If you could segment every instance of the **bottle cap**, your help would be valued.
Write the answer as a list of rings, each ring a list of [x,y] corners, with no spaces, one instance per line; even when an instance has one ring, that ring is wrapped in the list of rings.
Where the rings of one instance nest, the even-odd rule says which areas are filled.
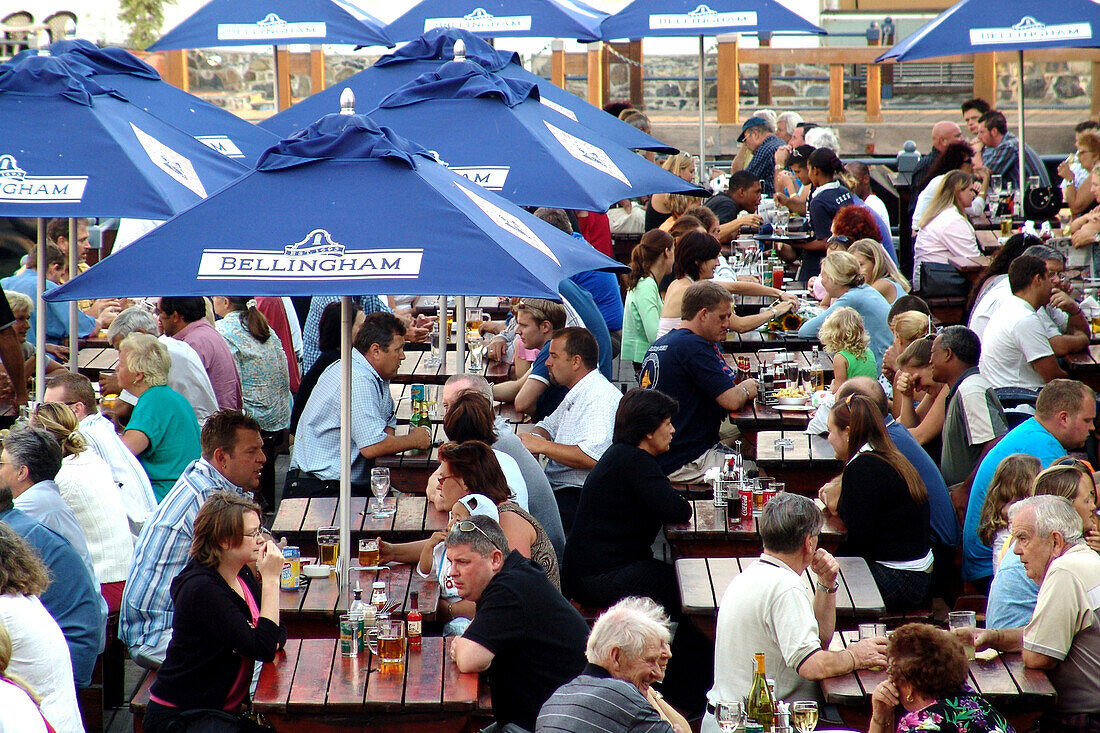
[[[378,589],[385,589],[386,585],[385,581],[377,581],[373,583],[373,589],[377,590]]]

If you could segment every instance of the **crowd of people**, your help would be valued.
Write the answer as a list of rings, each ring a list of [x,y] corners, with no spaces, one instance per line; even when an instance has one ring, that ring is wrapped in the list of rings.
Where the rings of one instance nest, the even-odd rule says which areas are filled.
[[[779,699],[819,700],[820,680],[887,664],[888,679],[873,692],[871,731],[922,730],[928,720],[947,720],[963,731],[1012,730],[1000,713],[968,687],[964,643],[1022,654],[1025,666],[1048,670],[1058,695],[1040,730],[1093,730],[1100,722],[1094,591],[1100,584],[1100,531],[1092,463],[1100,449],[1093,389],[1068,377],[1063,356],[1088,347],[1092,333],[1087,300],[1066,274],[1065,251],[1024,232],[1007,237],[973,286],[960,289],[951,257],[980,255],[972,220],[984,211],[994,174],[1018,187],[1017,142],[1001,113],[976,98],[961,107],[970,140],[953,120],[936,123],[912,182],[914,271],[902,273],[891,229],[904,219],[875,194],[867,165],[842,161],[836,131],[762,109],[745,121],[725,187],[706,200],[663,193],[601,213],[539,208],[535,216],[611,255],[611,232],[640,234],[625,274],[582,272],[559,284],[559,299],[512,298],[505,318],[481,324],[489,355],[508,375],[492,386],[481,374],[453,374],[438,393],[446,442],[434,447],[431,427],[399,425],[393,391],[407,343],[426,341],[437,324],[408,296],[360,296],[353,306],[351,435],[340,435],[340,308],[336,298],[169,297],[81,303],[80,335],[104,334],[119,353],[118,373],[102,375],[97,389],[115,404],[102,412],[95,384],[60,365],[68,315],[49,305],[46,399],[15,422],[34,368],[32,298],[37,269],[44,265],[49,288],[63,281],[68,228],[51,222],[47,258],[2,281],[7,298],[0,300],[0,399],[12,425],[0,454],[0,686],[0,724],[80,731],[77,691],[89,685],[110,617],[137,664],[158,671],[143,725],[151,733],[241,711],[258,670],[287,640],[279,615],[280,548],[263,528],[284,498],[337,495],[341,439],[352,443],[352,493],[369,495],[370,471],[381,457],[434,449],[439,465],[424,486],[430,503],[450,515],[447,528],[415,543],[381,543],[381,562],[407,563],[440,585],[439,633],[456,637],[449,652],[461,672],[486,672],[498,731],[594,730],[717,731],[716,707],[749,693],[751,655],[763,650]],[[731,331],[744,333],[799,313],[798,338],[821,345],[833,369],[810,428],[826,436],[840,466],[814,497],[780,492],[758,516],[761,558],[735,577],[720,597],[713,641],[687,619],[662,528],[693,516],[681,484],[700,484],[729,461],[740,434],[729,417],[757,401],[762,385],[738,372],[721,348]],[[915,623],[837,650],[833,645],[840,565],[818,542],[829,514],[847,529],[839,554],[864,558],[887,610],[943,616],[965,589],[987,596],[987,628],[953,634]],[[1072,247],[1092,247],[1100,234],[1100,135],[1094,122],[1077,129],[1077,150],[1057,171],[1064,184]],[[799,297],[737,269],[738,241],[763,224],[762,210],[776,205],[803,219],[806,236],[775,245],[803,290]],[[929,304],[947,294],[965,303],[962,322],[946,325]],[[679,153],[662,164],[689,181],[696,174],[692,156]],[[518,432],[498,412],[509,404],[531,423]],[[1027,172],[1049,181],[1040,159],[1026,149]],[[621,111],[631,125],[649,124],[638,110]],[[592,628],[578,609],[599,609]],[[284,483],[275,468],[289,452]]]

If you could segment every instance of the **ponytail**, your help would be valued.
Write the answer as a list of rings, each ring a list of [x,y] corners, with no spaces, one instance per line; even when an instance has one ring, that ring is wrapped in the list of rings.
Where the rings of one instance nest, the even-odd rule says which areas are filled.
[[[642,279],[650,275],[652,267],[665,252],[674,246],[674,239],[670,233],[655,228],[645,233],[638,244],[632,249],[630,263],[630,271],[622,276],[627,290],[633,290]]]
[[[259,311],[257,302],[254,298],[232,297],[225,296],[233,310],[239,312],[241,321],[253,337],[261,343],[266,343],[271,334],[270,326],[265,316]]]

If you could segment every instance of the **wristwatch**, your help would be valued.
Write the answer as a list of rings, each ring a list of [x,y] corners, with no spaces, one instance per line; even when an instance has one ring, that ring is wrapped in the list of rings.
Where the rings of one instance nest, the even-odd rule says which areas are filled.
[[[816,581],[815,584],[817,589],[828,594],[836,594],[839,588],[839,581],[831,588],[826,586],[819,581]]]

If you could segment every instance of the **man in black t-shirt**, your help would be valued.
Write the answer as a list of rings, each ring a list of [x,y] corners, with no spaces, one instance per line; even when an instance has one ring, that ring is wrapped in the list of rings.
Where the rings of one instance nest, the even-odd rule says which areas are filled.
[[[543,568],[510,549],[499,523],[487,516],[473,516],[456,524],[445,540],[447,557],[451,564],[450,575],[461,598],[477,602],[477,614],[463,635],[455,640],[450,653],[461,673],[488,672],[494,717],[499,731],[534,730],[537,716],[543,704],[557,689],[581,673],[586,664],[585,651],[589,628],[578,612],[550,583]]]
[[[761,199],[761,189],[760,182],[752,173],[742,170],[731,174],[727,191],[714,195],[704,203],[717,216],[721,226],[717,238],[722,242],[728,242],[737,237],[742,226],[758,226],[761,218],[755,213]],[[749,212],[743,216],[739,216],[741,211]]]

